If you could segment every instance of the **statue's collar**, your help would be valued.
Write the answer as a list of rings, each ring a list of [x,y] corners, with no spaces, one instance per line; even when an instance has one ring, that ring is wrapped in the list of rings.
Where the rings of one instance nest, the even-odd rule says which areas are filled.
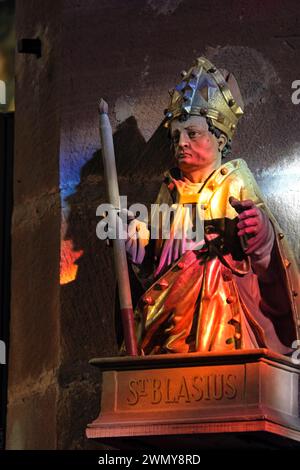
[[[237,169],[243,166],[247,166],[244,160],[240,159],[236,159],[227,162],[222,165],[218,168],[209,176],[205,182],[205,186],[208,183],[216,182],[220,185],[224,179],[230,174]],[[164,173],[164,181],[167,185],[171,183],[175,178],[175,180],[182,179],[182,175],[180,170],[178,167],[174,167]]]

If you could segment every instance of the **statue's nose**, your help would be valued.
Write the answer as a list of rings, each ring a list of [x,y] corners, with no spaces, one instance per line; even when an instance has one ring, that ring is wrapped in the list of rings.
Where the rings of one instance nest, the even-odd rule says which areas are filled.
[[[178,145],[183,148],[189,145],[189,141],[188,136],[186,133],[181,133],[180,136]]]

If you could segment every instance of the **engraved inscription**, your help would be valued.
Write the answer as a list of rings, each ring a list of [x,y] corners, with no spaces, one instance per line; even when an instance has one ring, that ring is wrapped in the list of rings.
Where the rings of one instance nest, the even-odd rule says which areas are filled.
[[[237,397],[238,383],[236,374],[205,374],[203,375],[181,376],[176,378],[164,377],[160,378],[156,377],[129,380],[128,385],[127,404],[131,406],[139,405],[144,400],[152,405],[165,404],[189,403],[202,401],[213,402],[223,400],[232,400]]]

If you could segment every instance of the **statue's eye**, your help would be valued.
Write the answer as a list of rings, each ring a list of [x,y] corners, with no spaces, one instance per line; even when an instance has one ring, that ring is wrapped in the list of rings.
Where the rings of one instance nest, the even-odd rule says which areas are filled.
[[[196,131],[189,131],[188,134],[191,139],[197,138],[200,134],[200,132]]]

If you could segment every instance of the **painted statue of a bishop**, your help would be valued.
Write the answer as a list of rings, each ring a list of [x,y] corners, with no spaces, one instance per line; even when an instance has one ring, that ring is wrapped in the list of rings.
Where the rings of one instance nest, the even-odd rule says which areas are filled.
[[[151,237],[151,224],[134,219],[126,244],[126,250],[136,276],[144,287],[144,292],[137,303],[134,314],[139,353],[143,355],[198,352],[223,352],[240,349],[266,348],[282,354],[289,354],[293,343],[299,336],[299,279],[297,269],[284,235],[270,211],[246,162],[239,158],[226,160],[238,122],[243,113],[244,105],[236,79],[231,73],[217,68],[204,57],[199,57],[187,72],[183,73],[180,82],[171,93],[170,101],[165,113],[164,126],[168,128],[175,166],[165,173],[156,202],[174,209],[168,236]],[[175,236],[184,218],[194,227],[197,216],[202,220],[203,234],[197,239]],[[187,219],[187,207],[192,208]]]

